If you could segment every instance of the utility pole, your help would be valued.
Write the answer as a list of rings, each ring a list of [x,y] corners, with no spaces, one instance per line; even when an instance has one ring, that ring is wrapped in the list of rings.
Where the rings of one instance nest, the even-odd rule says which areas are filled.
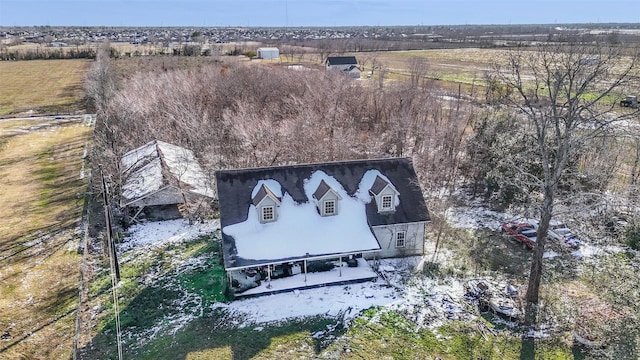
[[[119,264],[117,260],[117,254],[113,237],[112,218],[110,209],[108,188],[106,182],[102,169],[102,165],[99,165],[101,176],[102,181],[103,199],[104,206],[105,220],[107,243],[108,252],[109,256],[113,263],[113,268],[116,278],[119,283],[120,280],[120,273]]]
[[[107,246],[110,263],[112,286],[112,290],[116,328],[116,332],[118,353],[118,359],[123,360],[120,322],[118,301],[117,286],[120,280],[120,273],[115,246],[112,235],[113,233],[110,208],[109,203],[109,197],[108,190],[101,163],[99,166],[102,183],[103,200],[104,206]]]

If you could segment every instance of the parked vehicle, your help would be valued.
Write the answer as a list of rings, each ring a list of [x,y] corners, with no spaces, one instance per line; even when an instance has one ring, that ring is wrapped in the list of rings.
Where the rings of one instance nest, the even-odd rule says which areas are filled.
[[[537,238],[537,233],[535,225],[527,222],[506,222],[501,227],[501,233],[511,236],[511,238],[523,244],[523,247],[527,247],[531,249],[536,246]]]
[[[637,96],[626,96],[626,98],[625,99],[620,101],[620,106],[622,107],[626,107],[637,108],[638,106],[638,101]]]
[[[518,234],[514,235],[514,238],[518,241],[522,243],[522,244],[530,249],[534,248],[537,242],[537,230],[533,229],[526,229],[524,230]]]
[[[510,235],[514,235],[518,234],[524,230],[531,229],[535,228],[533,227],[535,226],[531,224],[526,222],[508,222],[501,225],[501,233]]]
[[[572,247],[576,248],[580,246],[582,242],[581,241],[576,234],[575,234],[563,223],[559,221],[552,220],[549,225],[548,238],[558,241]]]

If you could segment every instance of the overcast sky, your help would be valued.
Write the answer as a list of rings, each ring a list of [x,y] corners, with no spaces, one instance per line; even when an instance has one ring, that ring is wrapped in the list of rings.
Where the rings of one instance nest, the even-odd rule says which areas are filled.
[[[464,0],[210,0],[0,0],[0,26],[40,25],[115,26],[273,26],[414,25],[479,24],[531,24],[625,22],[640,23],[640,0]]]

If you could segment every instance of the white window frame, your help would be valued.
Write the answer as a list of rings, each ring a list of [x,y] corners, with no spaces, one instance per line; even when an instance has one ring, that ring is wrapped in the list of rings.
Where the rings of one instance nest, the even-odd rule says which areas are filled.
[[[275,206],[268,205],[266,206],[262,206],[261,208],[260,217],[262,222],[271,222],[276,220],[275,207]],[[271,217],[269,218],[265,217],[266,212],[270,209],[271,211]]]
[[[402,248],[406,247],[406,231],[398,231],[397,233],[396,231],[395,242],[397,248]]]
[[[336,200],[325,200],[323,203],[323,214],[326,216],[332,215],[336,215],[337,213],[337,204]],[[332,204],[332,212],[328,212],[327,209],[329,204]]]
[[[388,210],[393,209],[393,203],[394,203],[393,199],[393,195],[383,195],[381,198],[381,209],[384,210]],[[389,206],[385,206],[385,200],[387,200]]]

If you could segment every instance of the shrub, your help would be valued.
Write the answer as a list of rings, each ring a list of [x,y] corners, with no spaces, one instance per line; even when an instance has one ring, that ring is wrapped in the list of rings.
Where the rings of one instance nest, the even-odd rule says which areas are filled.
[[[640,225],[632,225],[627,228],[625,232],[625,237],[627,240],[628,244],[632,249],[636,250],[640,250]]]

